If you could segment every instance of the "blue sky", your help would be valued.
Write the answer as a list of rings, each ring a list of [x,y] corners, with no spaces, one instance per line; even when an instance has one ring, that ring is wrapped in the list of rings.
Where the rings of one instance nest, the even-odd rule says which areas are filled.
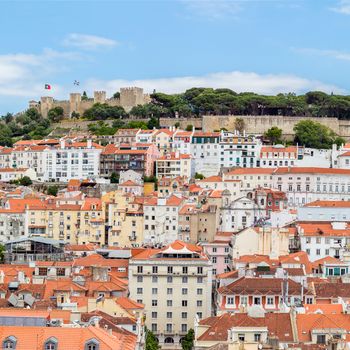
[[[0,114],[19,111],[25,109],[30,99],[38,100],[41,96],[49,94],[58,99],[68,98],[69,92],[87,91],[91,95],[94,90],[106,90],[109,96],[124,86],[141,86],[147,91],[180,92],[194,86],[228,87],[236,91],[251,91],[268,94],[283,92],[301,93],[310,90],[319,90],[349,94],[350,60],[350,0],[174,0],[142,1],[44,0],[0,0]],[[52,89],[49,93],[43,89],[45,83],[52,84]],[[73,86],[74,80],[80,80],[80,87]]]

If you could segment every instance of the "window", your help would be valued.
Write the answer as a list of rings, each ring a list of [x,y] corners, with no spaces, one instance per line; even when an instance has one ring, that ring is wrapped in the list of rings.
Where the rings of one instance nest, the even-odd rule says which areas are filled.
[[[153,283],[157,283],[158,281],[158,276],[152,276],[152,281]],[[143,276],[138,276],[141,277]]]
[[[158,267],[157,266],[153,266],[152,269],[152,273],[158,273]]]
[[[216,264],[217,262],[217,257],[213,257],[211,258],[212,262],[212,263]]]
[[[157,300],[152,300],[152,306],[157,306]]]
[[[267,305],[274,305],[274,297],[267,297],[266,302]]]
[[[238,334],[238,340],[242,342],[246,341],[245,340],[245,335],[243,334]]]
[[[86,342],[84,350],[99,350],[99,342],[95,339],[91,339]]]
[[[45,268],[39,267],[38,271],[38,275],[41,276],[46,276],[47,274],[47,268]]]
[[[171,276],[167,276],[167,283],[172,283],[173,281],[173,277]]]
[[[234,297],[227,297],[227,304],[232,305],[234,305],[235,302]]]
[[[188,289],[186,288],[182,288],[182,295],[187,295],[188,293]]]
[[[203,283],[203,277],[197,277],[197,283]]]
[[[173,293],[173,289],[171,288],[167,288],[167,293],[168,295],[172,295]]]
[[[57,268],[56,271],[56,275],[59,276],[65,276],[65,268]]]
[[[182,300],[182,307],[187,307],[188,303],[188,301],[186,300]]]
[[[188,267],[183,267],[182,270],[183,275],[184,274],[188,274]]]
[[[168,266],[167,271],[168,269],[168,274],[172,274],[173,272],[173,267],[172,266]]]
[[[202,300],[197,300],[197,307],[202,307],[203,303]]]
[[[57,348],[57,341],[56,339],[52,339],[51,341],[51,339],[45,342],[45,344],[44,349],[47,350],[56,350]]]
[[[317,344],[325,344],[326,342],[326,336],[324,335],[317,335]]]
[[[143,282],[143,276],[137,276],[137,282]]]
[[[316,249],[316,255],[320,255],[320,249]]]
[[[156,319],[157,317],[157,312],[152,312],[151,316],[152,316],[153,319]]]
[[[139,273],[143,273],[143,266],[137,266],[137,272]]]
[[[172,318],[172,312],[167,312],[166,316],[167,314],[167,318]]]
[[[203,274],[203,267],[197,267],[197,273],[199,274]]]
[[[241,305],[245,305],[246,306],[248,302],[248,300],[247,296],[240,296],[240,303]]]
[[[16,349],[16,347],[17,339],[13,336],[9,336],[11,337],[7,337],[3,342],[3,349]]]
[[[167,300],[167,305],[168,307],[172,307],[173,305],[173,304],[172,300]]]
[[[261,297],[254,297],[253,300],[253,304],[256,305],[261,305]]]
[[[215,247],[213,247],[212,250],[213,253],[217,252],[217,248]]]
[[[137,288],[137,294],[142,294],[143,293],[143,289],[141,288]]]
[[[183,333],[187,332],[187,324],[181,324],[181,332],[185,332]]]
[[[158,293],[158,289],[156,288],[152,288],[152,294],[155,295]]]
[[[172,324],[166,324],[166,331],[170,333],[172,332]]]
[[[187,312],[182,312],[182,317],[183,319],[187,319]]]
[[[157,324],[156,323],[152,323],[151,327],[152,331],[153,332],[157,332]]]
[[[254,341],[256,342],[260,342],[261,338],[261,334],[254,334]]]

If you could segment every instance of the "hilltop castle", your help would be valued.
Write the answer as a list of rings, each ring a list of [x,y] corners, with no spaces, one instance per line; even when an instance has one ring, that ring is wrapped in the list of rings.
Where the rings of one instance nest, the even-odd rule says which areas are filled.
[[[65,118],[70,118],[73,112],[77,113],[81,116],[84,112],[86,110],[90,108],[96,103],[105,103],[111,106],[122,106],[128,113],[135,105],[142,105],[150,102],[150,97],[148,94],[144,94],[143,89],[138,87],[120,88],[120,98],[106,98],[106,91],[94,91],[94,97],[92,98],[84,99],[80,93],[70,93],[70,98],[67,100],[60,101],[48,96],[41,97],[40,102],[34,101],[29,101],[29,108],[35,108],[46,118],[50,109],[58,106],[63,108]]]

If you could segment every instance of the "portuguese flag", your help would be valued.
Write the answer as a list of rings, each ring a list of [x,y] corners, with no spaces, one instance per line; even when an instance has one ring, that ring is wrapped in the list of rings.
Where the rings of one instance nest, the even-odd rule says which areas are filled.
[[[47,84],[45,84],[45,89],[47,90],[51,90],[51,85]]]

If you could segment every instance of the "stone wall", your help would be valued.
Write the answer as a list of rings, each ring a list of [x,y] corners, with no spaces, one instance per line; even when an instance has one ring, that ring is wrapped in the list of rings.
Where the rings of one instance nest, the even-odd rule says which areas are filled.
[[[318,122],[332,129],[336,133],[346,138],[350,137],[350,121],[339,120],[336,118],[322,118],[300,117],[278,116],[203,116],[202,127],[204,131],[211,131],[218,130],[221,128],[225,128],[228,130],[234,130],[235,122],[236,118],[243,118],[245,125],[245,129],[247,133],[258,134],[262,134],[267,130],[273,126],[277,126],[282,129],[285,136],[289,136],[294,134],[293,128],[299,121],[308,119]]]

